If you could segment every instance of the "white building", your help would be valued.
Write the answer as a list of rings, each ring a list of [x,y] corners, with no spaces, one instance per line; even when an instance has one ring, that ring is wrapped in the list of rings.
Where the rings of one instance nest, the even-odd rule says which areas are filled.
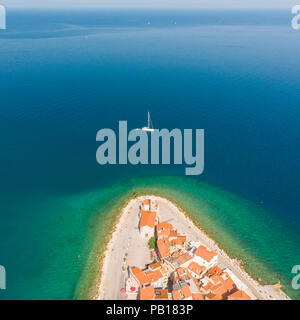
[[[195,250],[193,260],[201,266],[203,266],[207,269],[211,268],[217,264],[218,259],[218,255],[216,252],[210,251],[205,247],[206,246],[201,245]]]
[[[144,199],[142,203],[142,209],[145,211],[150,211],[150,199]]]
[[[155,213],[157,212],[140,210],[140,214],[139,229],[141,235],[146,238],[150,238],[154,236],[155,226],[157,223],[157,214]]]

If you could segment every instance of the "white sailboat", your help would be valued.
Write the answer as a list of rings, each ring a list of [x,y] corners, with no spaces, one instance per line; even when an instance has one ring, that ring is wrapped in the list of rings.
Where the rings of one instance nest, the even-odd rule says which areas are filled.
[[[150,112],[148,112],[148,125],[147,127],[143,127],[142,129],[143,131],[152,132],[154,131],[153,125],[150,117]],[[151,128],[150,124],[151,122],[152,126]]]

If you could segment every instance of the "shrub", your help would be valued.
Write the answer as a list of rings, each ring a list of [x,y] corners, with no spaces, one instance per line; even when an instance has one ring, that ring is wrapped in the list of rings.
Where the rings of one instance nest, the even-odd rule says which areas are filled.
[[[155,249],[156,245],[156,241],[155,237],[151,237],[148,242],[148,245],[150,249]]]

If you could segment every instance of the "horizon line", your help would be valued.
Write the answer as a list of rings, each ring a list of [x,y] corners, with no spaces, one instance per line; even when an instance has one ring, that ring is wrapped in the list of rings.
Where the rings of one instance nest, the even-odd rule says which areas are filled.
[[[236,7],[229,8],[223,7],[218,8],[202,7],[146,7],[106,7],[98,5],[92,6],[83,5],[65,6],[43,6],[41,5],[26,7],[14,5],[3,5],[7,9],[23,9],[27,10],[32,9],[85,9],[92,9],[115,10],[167,10],[172,11],[172,10],[176,11],[193,10],[221,10],[225,11],[226,10],[231,11],[235,10],[244,11],[249,11],[258,10],[256,11],[272,10],[277,11],[288,10],[292,9],[289,7],[279,7],[275,8],[265,7],[266,8],[258,7],[257,8],[251,7],[246,8]]]

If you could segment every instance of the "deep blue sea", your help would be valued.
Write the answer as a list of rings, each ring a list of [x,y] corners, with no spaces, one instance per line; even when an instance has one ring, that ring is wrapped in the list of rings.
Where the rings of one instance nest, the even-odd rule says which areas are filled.
[[[205,169],[202,175],[191,179],[225,190],[267,211],[288,232],[281,235],[285,245],[280,249],[290,257],[284,270],[279,270],[280,257],[273,261],[266,258],[264,262],[289,278],[289,268],[300,263],[300,60],[300,31],[292,30],[290,23],[292,17],[289,11],[214,11],[66,10],[7,10],[7,30],[0,30],[0,135],[1,139],[0,160],[0,265],[5,266],[7,274],[7,290],[0,292],[0,298],[26,299],[30,298],[57,299],[72,298],[80,275],[86,267],[93,237],[88,236],[91,218],[97,210],[98,198],[110,199],[110,190],[127,183],[127,178],[149,176],[184,176],[184,166],[99,166],[96,161],[96,132],[102,128],[118,128],[118,120],[127,120],[129,129],[144,126],[148,109],[156,128],[205,128]],[[276,251],[279,244],[264,246],[266,251]]]

